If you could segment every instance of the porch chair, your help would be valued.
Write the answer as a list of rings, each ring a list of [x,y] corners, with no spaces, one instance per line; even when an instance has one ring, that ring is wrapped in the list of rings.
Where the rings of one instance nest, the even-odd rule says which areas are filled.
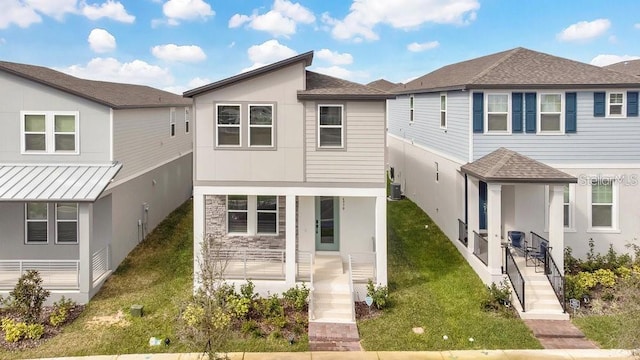
[[[547,254],[550,249],[548,241],[542,239],[539,243],[538,248],[531,248],[527,249],[525,260],[525,264],[527,264],[527,259],[531,259],[534,265],[536,273],[538,268],[538,265],[543,264],[543,272],[547,273]]]
[[[508,239],[510,243],[511,248],[522,256],[526,256],[527,250],[526,248],[525,233],[521,231],[508,231]]]

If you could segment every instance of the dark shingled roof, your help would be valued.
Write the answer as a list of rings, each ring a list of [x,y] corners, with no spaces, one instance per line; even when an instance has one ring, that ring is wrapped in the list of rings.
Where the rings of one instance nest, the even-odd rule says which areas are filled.
[[[636,77],[595,66],[519,47],[514,49],[477,58],[446,66],[427,74],[392,90],[396,93],[431,92],[447,90],[479,89],[502,88],[500,89],[519,88],[539,89],[568,87],[575,88],[590,88],[635,87],[640,86],[640,80]]]
[[[366,85],[370,87],[376,88],[376,89],[389,92],[392,89],[400,85],[402,85],[402,83],[393,83],[385,79],[379,79],[366,84]]]
[[[640,76],[640,59],[636,60],[630,60],[617,63],[606,66],[604,68],[636,76]]]
[[[511,150],[502,147],[490,153],[471,163],[464,164],[461,168],[462,172],[473,176],[485,182],[539,183],[577,183],[577,178],[547,165]]]
[[[306,71],[306,90],[298,90],[298,99],[320,99],[351,100],[382,100],[396,97],[393,94],[364,85],[322,74],[310,71]]]
[[[153,88],[148,86],[118,83],[81,79],[61,72],[44,67],[31,65],[0,61],[0,70],[77,96],[90,100],[115,109],[180,106],[190,105],[192,101],[184,98],[179,95]]]

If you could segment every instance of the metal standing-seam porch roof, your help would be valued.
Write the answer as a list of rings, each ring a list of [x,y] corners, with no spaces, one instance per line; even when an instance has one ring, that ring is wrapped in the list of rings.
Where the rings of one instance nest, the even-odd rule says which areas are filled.
[[[34,201],[61,202],[65,201],[76,202],[94,202],[104,190],[122,167],[121,163],[115,162],[111,164],[82,165],[0,164],[0,201]]]

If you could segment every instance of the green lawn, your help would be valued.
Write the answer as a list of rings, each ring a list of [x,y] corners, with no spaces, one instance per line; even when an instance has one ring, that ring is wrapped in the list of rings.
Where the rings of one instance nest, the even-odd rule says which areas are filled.
[[[424,212],[411,201],[407,199],[388,203],[388,266],[391,306],[380,318],[358,322],[363,346],[366,350],[436,350],[459,349],[536,349],[542,347],[519,318],[504,318],[481,310],[480,302],[484,288],[482,282],[447,238]],[[424,327],[424,334],[419,335],[412,332],[413,327]],[[443,340],[445,334],[449,339]]]

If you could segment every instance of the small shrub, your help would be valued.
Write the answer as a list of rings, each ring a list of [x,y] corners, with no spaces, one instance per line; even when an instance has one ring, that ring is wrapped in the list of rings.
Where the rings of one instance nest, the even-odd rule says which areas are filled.
[[[270,341],[271,340],[278,340],[283,338],[281,331],[277,330],[275,330],[271,332],[268,337]]]
[[[598,283],[598,281],[596,277],[593,273],[589,272],[581,272],[577,274],[577,278],[576,280],[579,286],[582,288],[586,289],[588,291],[594,288]]]
[[[33,270],[29,270],[21,276],[10,295],[12,302],[12,306],[21,316],[26,323],[34,323],[38,321],[42,310],[43,304],[50,294],[50,292],[42,287],[42,279],[37,271]]]
[[[186,306],[186,307],[182,314],[182,318],[189,327],[195,327],[202,323],[205,313],[205,309],[201,306],[197,304],[191,303]]]
[[[492,282],[491,286],[487,286],[487,290],[485,294],[485,298],[481,301],[481,305],[483,309],[490,311],[500,311],[507,307],[510,307],[511,297],[511,291],[505,279],[503,281],[498,284]]]
[[[70,311],[75,307],[76,303],[70,299],[66,299],[63,295],[60,300],[54,303],[53,307],[53,311],[49,317],[49,321],[52,326],[59,326],[65,323],[68,319]]]
[[[373,305],[378,309],[383,309],[387,307],[388,303],[388,288],[385,286],[375,286],[370,278],[367,284],[367,296],[371,297],[373,301]]]
[[[40,324],[30,324],[26,325],[26,330],[25,337],[29,339],[37,340],[41,338],[44,333],[44,325]]]
[[[581,261],[573,256],[572,253],[572,248],[567,246],[564,250],[564,260],[565,274],[577,274],[581,269]]]
[[[578,281],[578,275],[565,275],[565,299],[575,299],[582,300],[585,295],[588,295],[589,291]]]
[[[255,286],[251,280],[248,280],[246,283],[241,285],[240,288],[240,293],[241,297],[247,299],[251,301],[253,301],[258,298],[258,294],[253,290],[255,290]]]
[[[225,312],[222,308],[218,307],[211,311],[211,321],[210,325],[213,330],[221,330],[226,328],[230,325],[231,321],[231,315]]]
[[[284,309],[279,298],[278,299],[277,294],[273,294],[267,298],[261,299],[260,302],[259,310],[262,315],[267,318],[282,316],[284,315]]]
[[[283,329],[285,328],[287,324],[287,318],[286,320],[285,316],[275,316],[277,317],[272,317],[268,319],[268,323],[269,323],[275,327],[278,328]]]
[[[607,269],[598,269],[593,274],[596,279],[597,283],[605,287],[606,287],[610,288],[614,286],[616,282],[616,277],[615,273],[611,270]]]
[[[264,334],[262,332],[258,324],[255,320],[249,320],[244,322],[243,322],[241,326],[241,332],[246,335],[250,336],[254,338],[258,338],[263,337]]]
[[[238,319],[243,318],[248,314],[252,300],[248,298],[244,297],[239,297],[236,295],[228,295],[226,304],[229,311],[233,317]]]
[[[283,293],[283,298],[286,304],[288,304],[298,311],[303,311],[307,304],[310,291],[303,282],[301,288],[297,285],[293,288],[289,289]]]
[[[5,341],[12,343],[20,341],[25,335],[27,330],[27,325],[22,322],[17,322],[14,320],[7,318],[3,318],[0,324],[0,327],[5,334]]]

